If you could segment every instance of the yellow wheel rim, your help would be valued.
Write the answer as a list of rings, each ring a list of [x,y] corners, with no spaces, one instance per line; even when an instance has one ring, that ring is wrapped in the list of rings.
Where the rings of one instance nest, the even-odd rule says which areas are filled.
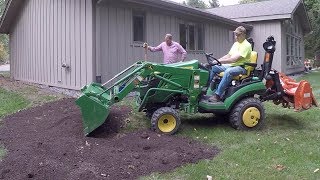
[[[243,123],[248,127],[253,127],[257,125],[260,119],[260,112],[258,108],[254,107],[249,107],[251,108],[246,109],[244,113],[243,114]]]
[[[166,115],[162,115],[159,119],[158,122],[158,126],[159,130],[163,132],[168,133],[174,130],[176,126],[176,118],[172,115],[168,114],[164,114]]]

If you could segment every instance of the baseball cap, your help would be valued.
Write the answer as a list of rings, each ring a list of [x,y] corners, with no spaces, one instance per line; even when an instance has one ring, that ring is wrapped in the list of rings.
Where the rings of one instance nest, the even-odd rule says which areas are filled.
[[[238,34],[246,34],[246,29],[242,26],[240,26],[236,28],[234,32]]]

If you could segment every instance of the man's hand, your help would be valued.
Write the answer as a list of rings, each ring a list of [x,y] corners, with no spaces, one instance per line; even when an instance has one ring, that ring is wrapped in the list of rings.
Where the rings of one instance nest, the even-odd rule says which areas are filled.
[[[143,44],[143,48],[148,48],[148,44],[146,42],[144,43]]]

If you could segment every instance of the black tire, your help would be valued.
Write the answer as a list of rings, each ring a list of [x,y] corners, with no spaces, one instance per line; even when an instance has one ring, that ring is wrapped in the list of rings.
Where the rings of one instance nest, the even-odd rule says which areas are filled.
[[[212,114],[214,115],[213,119],[218,122],[224,123],[222,122],[228,122],[228,119],[229,115],[225,113],[219,113],[221,114],[216,113]]]
[[[259,99],[251,97],[249,98],[243,99],[235,105],[230,113],[229,121],[232,127],[239,130],[252,130],[259,129],[264,125],[265,117],[265,110],[262,103]]]
[[[151,119],[151,129],[157,131],[155,132],[166,134],[171,134],[169,135],[176,133],[181,123],[180,117],[177,111],[169,107],[161,107],[154,112]]]
[[[145,113],[146,117],[151,119],[155,111],[154,109],[149,109],[151,110],[147,110]]]

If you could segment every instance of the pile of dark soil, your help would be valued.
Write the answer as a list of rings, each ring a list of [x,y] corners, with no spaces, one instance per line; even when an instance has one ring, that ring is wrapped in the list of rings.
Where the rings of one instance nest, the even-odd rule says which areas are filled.
[[[73,99],[63,99],[61,100],[19,112],[9,116],[4,119],[4,123],[0,129],[0,142],[7,148],[7,154],[0,164],[0,178],[5,179],[25,179],[29,178],[40,179],[134,179],[140,176],[147,175],[153,172],[166,172],[187,163],[195,163],[202,159],[212,159],[218,152],[217,148],[208,146],[187,138],[183,138],[175,136],[160,135],[148,130],[141,130],[137,132],[123,134],[117,133],[127,116],[130,115],[131,109],[125,106],[117,107],[112,108],[108,121],[90,137],[84,137],[82,130],[81,114]]]

